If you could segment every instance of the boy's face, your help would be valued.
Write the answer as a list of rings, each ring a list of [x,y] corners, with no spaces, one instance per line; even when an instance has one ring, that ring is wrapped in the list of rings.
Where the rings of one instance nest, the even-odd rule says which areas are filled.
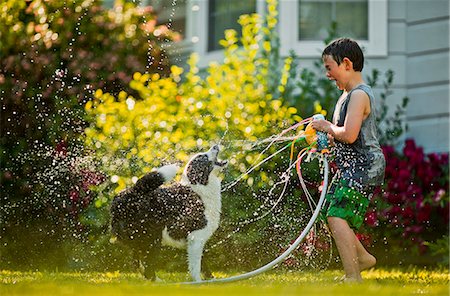
[[[326,70],[326,76],[329,80],[333,80],[338,88],[338,89],[343,90],[344,90],[344,81],[343,80],[345,72],[345,67],[343,62],[339,66],[337,63],[333,58],[332,56],[328,55],[327,55],[323,57],[323,63]]]

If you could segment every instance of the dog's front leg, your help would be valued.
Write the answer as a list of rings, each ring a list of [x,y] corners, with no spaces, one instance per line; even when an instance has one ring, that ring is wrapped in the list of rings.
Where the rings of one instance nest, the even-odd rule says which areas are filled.
[[[188,261],[189,271],[191,276],[194,281],[201,281],[201,265],[203,249],[206,242],[206,239],[199,239],[199,234],[196,235],[194,232],[189,235],[188,240]]]

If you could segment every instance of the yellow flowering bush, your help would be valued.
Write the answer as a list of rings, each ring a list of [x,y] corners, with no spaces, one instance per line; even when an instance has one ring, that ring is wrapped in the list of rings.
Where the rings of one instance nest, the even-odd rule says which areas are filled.
[[[86,130],[86,144],[102,156],[108,172],[118,184],[116,191],[121,190],[135,178],[164,162],[171,162],[177,160],[185,161],[192,153],[207,149],[214,143],[228,144],[237,140],[254,141],[278,133],[300,119],[295,108],[283,105],[283,97],[273,97],[268,91],[268,82],[267,75],[270,71],[267,53],[272,47],[263,40],[264,33],[269,35],[276,23],[276,10],[271,10],[264,21],[258,14],[242,16],[239,21],[242,26],[241,47],[238,46],[237,32],[233,30],[226,30],[224,40],[220,41],[225,51],[223,63],[211,63],[205,70],[205,74],[201,76],[197,63],[199,58],[195,53],[190,57],[186,74],[181,67],[172,66],[170,76],[162,77],[157,74],[134,73],[130,86],[140,95],[136,98],[122,91],[116,98],[110,94],[97,90],[93,101],[87,103],[85,108],[92,124]],[[251,162],[255,156],[249,153],[239,159],[231,158],[231,165],[244,161]],[[288,75],[282,74],[279,84],[280,94],[286,84]],[[282,72],[289,71],[290,58],[285,61]],[[242,172],[246,167],[241,165],[238,169]],[[265,20],[267,26],[262,25]]]
[[[293,57],[279,59],[279,46],[274,29],[277,22],[276,0],[268,0],[268,10],[264,18],[256,14],[240,16],[239,22],[243,28],[241,36],[234,30],[225,30],[224,39],[219,42],[225,48],[223,61],[210,63],[206,69],[199,70],[198,64],[199,56],[193,53],[185,70],[177,66],[170,67],[170,75],[162,77],[157,74],[135,73],[129,85],[137,95],[121,92],[115,96],[97,89],[94,99],[86,104],[85,108],[90,126],[85,129],[85,143],[102,160],[103,170],[110,180],[97,188],[98,196],[91,220],[87,216],[84,223],[95,225],[108,223],[107,205],[117,192],[130,185],[146,172],[165,163],[185,161],[194,153],[208,149],[213,144],[221,144],[224,148],[220,157],[229,161],[228,169],[225,173],[221,227],[209,244],[212,248],[206,251],[216,258],[212,263],[221,267],[253,266],[258,260],[266,261],[279,253],[279,244],[285,244],[291,237],[285,233],[296,233],[301,225],[305,204],[300,197],[299,186],[291,184],[285,192],[279,185],[283,174],[289,168],[290,153],[288,148],[247,176],[242,175],[252,166],[289,143],[274,144],[262,157],[259,153],[269,144],[263,140],[278,134],[302,119],[295,108],[287,104],[292,94],[294,63]],[[238,224],[246,219],[263,215],[275,202],[279,205],[269,218],[256,223],[248,224],[242,232],[235,231]],[[230,244],[241,253],[234,259],[226,256]],[[318,104],[313,107],[316,112],[326,113]],[[234,186],[226,187],[237,180],[242,180]],[[110,261],[111,256],[101,252],[106,257]]]

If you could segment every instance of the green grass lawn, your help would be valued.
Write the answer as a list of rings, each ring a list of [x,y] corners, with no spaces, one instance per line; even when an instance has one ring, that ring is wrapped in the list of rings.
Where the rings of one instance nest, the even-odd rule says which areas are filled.
[[[415,268],[403,269],[384,269],[380,268],[363,272],[364,282],[360,284],[341,284],[334,279],[342,275],[342,271],[328,271],[286,272],[275,270],[250,279],[237,282],[219,284],[187,285],[176,284],[187,280],[187,275],[183,273],[169,273],[159,272],[158,276],[165,281],[161,283],[153,283],[145,280],[139,274],[114,272],[115,273],[95,273],[91,272],[69,273],[53,273],[31,272],[0,271],[0,295],[92,295],[96,296],[107,295],[193,295],[198,296],[207,295],[219,296],[224,295],[228,296],[241,295],[249,296],[254,295],[370,295],[396,295],[449,295],[449,271],[445,269],[431,270]],[[216,273],[215,277],[226,277],[230,274]]]

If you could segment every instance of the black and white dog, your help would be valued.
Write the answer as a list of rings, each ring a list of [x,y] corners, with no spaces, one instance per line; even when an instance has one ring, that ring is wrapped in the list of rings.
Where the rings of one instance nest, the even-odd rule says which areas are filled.
[[[144,269],[143,273],[146,278],[154,280],[158,256],[162,245],[168,245],[179,248],[187,248],[189,271],[194,281],[201,281],[202,259],[204,245],[218,227],[221,213],[221,180],[217,174],[226,166],[227,162],[218,160],[219,147],[215,145],[205,153],[199,153],[191,158],[184,169],[181,182],[165,187],[159,187],[174,177],[178,169],[177,165],[166,165],[145,175],[137,181],[135,185],[119,193],[114,199],[111,206],[111,226],[112,234],[120,241],[131,247],[136,258]]]

